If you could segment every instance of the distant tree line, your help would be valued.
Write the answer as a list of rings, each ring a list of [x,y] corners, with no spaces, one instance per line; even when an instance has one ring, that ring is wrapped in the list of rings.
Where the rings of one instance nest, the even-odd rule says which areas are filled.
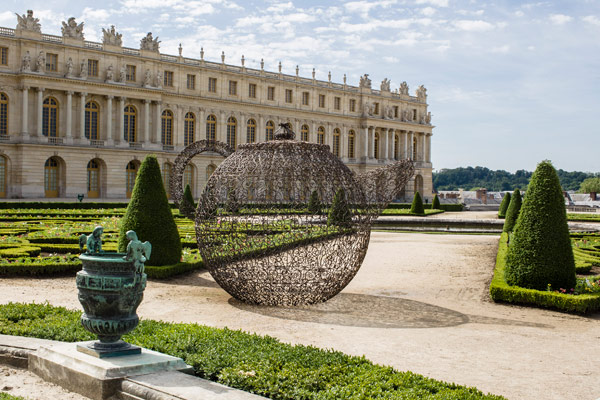
[[[460,188],[467,190],[475,190],[481,188],[485,188],[489,191],[511,191],[516,188],[526,190],[533,172],[522,170],[517,170],[514,174],[503,170],[491,170],[484,167],[477,166],[475,167],[462,167],[451,169],[443,169],[433,173],[433,185],[436,190],[457,190]],[[600,177],[599,173],[592,173],[576,171],[571,172],[560,169],[557,171],[562,188],[566,191],[579,191],[582,182],[589,178]]]

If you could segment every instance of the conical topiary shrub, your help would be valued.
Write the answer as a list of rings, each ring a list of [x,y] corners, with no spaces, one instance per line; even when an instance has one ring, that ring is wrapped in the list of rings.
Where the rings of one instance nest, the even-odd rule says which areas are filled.
[[[441,209],[441,207],[439,199],[437,194],[435,194],[432,202],[431,209]]]
[[[195,206],[193,197],[191,192],[191,188],[189,184],[186,184],[181,205],[180,204],[180,209],[181,213],[187,217],[187,218],[194,219],[195,213]]]
[[[545,290],[549,284],[556,289],[562,288],[569,289],[575,286],[576,280],[574,259],[567,221],[563,194],[556,171],[549,161],[542,161],[537,167],[530,181],[524,201],[508,249],[505,273],[506,282],[512,285],[541,290]]]
[[[418,191],[416,191],[414,196],[410,211],[411,214],[418,214],[422,215],[425,213],[423,204],[422,199]]]
[[[308,205],[307,207],[309,212],[313,214],[320,214],[321,210],[321,206],[317,191],[316,190],[311,193],[311,194]]]
[[[499,208],[498,217],[502,219],[505,218],[507,210],[509,206],[511,198],[511,196],[509,192],[507,192],[504,196],[502,200]]]
[[[504,232],[512,232],[513,230],[520,212],[522,204],[522,199],[519,188],[514,190],[514,191],[511,197],[509,205],[507,209],[503,229]]]
[[[333,200],[333,202],[329,211],[327,220],[327,224],[346,228],[351,226],[352,222],[352,215],[348,206],[345,196],[345,191],[341,188],[337,190]]]
[[[156,266],[174,264],[180,261],[182,248],[179,234],[167,198],[163,184],[159,164],[155,155],[148,155],[142,163],[138,172],[130,201],[125,214],[120,223],[120,231],[118,245],[119,251],[124,252],[128,242],[124,234],[129,230],[134,230],[140,240],[150,242],[152,246],[151,258],[145,264]]]

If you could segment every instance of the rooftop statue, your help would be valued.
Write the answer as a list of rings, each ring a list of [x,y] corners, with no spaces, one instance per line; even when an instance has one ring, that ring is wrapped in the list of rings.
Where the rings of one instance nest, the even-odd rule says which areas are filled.
[[[158,39],[158,35],[154,40],[151,32],[148,32],[146,36],[140,40],[140,49],[145,50],[147,50],[157,52],[159,51],[159,45],[160,41]]]
[[[386,78],[381,82],[380,89],[383,92],[390,92],[390,87],[391,81],[387,78]]]
[[[70,17],[67,22],[62,21],[62,26],[61,30],[63,35],[63,37],[67,37],[77,39],[84,39],[83,32],[83,27],[84,23],[77,24],[74,17]]]
[[[426,88],[422,85],[421,85],[417,88],[416,92],[417,98],[420,100],[425,101],[427,97],[426,91],[427,92]]]
[[[400,86],[399,90],[400,94],[407,95],[409,94],[409,88],[407,83],[405,82],[407,81],[403,81]]]
[[[359,87],[364,88],[371,88],[372,86],[371,79],[369,78],[369,74],[364,74],[364,75],[360,77],[359,86]]]
[[[33,10],[27,10],[27,14],[20,15],[15,13],[17,15],[18,23],[16,29],[20,30],[24,30],[36,32],[41,33],[41,26],[38,18],[33,18]]]
[[[110,26],[112,27],[108,30],[104,28],[102,28],[103,36],[103,44],[106,44],[116,46],[122,46],[122,34],[116,32],[114,24]]]

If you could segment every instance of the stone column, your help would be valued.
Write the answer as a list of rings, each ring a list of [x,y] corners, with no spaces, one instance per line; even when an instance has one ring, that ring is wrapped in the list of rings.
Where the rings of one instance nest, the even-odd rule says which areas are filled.
[[[341,129],[340,140],[340,158],[344,160],[348,160],[348,129],[344,124]]]
[[[202,107],[198,111],[197,125],[196,123],[197,128],[195,132],[195,138],[194,136],[195,141],[201,140],[205,140],[206,138],[206,118],[205,111]]]
[[[117,144],[123,141],[125,141],[124,134],[124,110],[126,97],[119,97],[119,123],[118,121],[119,128],[118,130],[119,134],[115,143]]]
[[[150,142],[150,106],[151,100],[147,99],[144,99],[143,104],[144,102],[144,133],[143,140],[144,144],[149,144]]]
[[[184,116],[183,107],[179,105],[176,105],[175,120],[173,124],[173,130],[172,135],[173,133],[172,143],[176,148],[183,149],[184,141]]]
[[[44,88],[37,87],[37,130],[36,132],[38,137],[42,137],[42,130],[43,108],[43,96]]]
[[[78,139],[83,140],[85,140],[85,105],[87,93],[83,92],[81,93],[80,94],[80,127],[79,132]]]
[[[369,128],[370,132],[370,138],[371,142],[370,149],[370,157],[371,159],[375,158],[375,139],[376,129],[375,127],[371,127]]]
[[[385,161],[387,160],[389,151],[388,148],[389,143],[388,140],[388,129],[386,128],[381,128],[380,131],[380,135],[383,142],[383,146],[380,158]]]
[[[71,91],[67,91],[66,93],[67,97],[66,108],[66,130],[65,128],[67,142],[70,142],[72,139],[72,126],[73,122],[72,113],[72,95],[75,93]]]
[[[106,133],[107,145],[111,147],[114,143],[114,133],[112,130],[112,104],[113,96],[107,96],[107,102],[106,125]]]
[[[401,136],[402,140],[401,153],[402,156],[400,157],[403,159],[407,159],[408,157],[408,132],[404,130],[403,129]]]
[[[395,130],[391,129],[389,130],[388,131],[388,139],[389,147],[388,158],[391,160],[395,160],[394,156],[395,142]]]
[[[225,113],[226,112],[222,111],[219,113],[216,132],[216,140],[225,143],[227,143],[226,130],[226,124]]]
[[[245,114],[241,113],[240,113],[236,116],[238,127],[237,125],[237,129],[236,136],[237,136],[236,141],[238,145],[247,143],[247,118]]]
[[[362,143],[364,147],[363,149],[363,153],[362,153],[365,159],[366,160],[367,160],[369,155],[368,150],[368,127],[366,126],[361,126],[360,130],[362,130],[360,137],[362,138]]]
[[[431,162],[431,138],[432,134],[431,133],[427,133],[426,138],[426,149],[427,149],[426,153],[426,157],[425,161],[429,163]]]
[[[414,161],[415,161],[413,155],[414,157],[414,132],[412,131],[410,131],[408,135],[408,158]]]
[[[29,87],[27,86],[23,86],[22,91],[23,91],[22,96],[22,136],[24,137],[29,137],[28,128],[28,93]]]
[[[156,101],[155,104],[154,125],[152,143],[155,143],[160,144],[161,142],[161,108],[162,104],[160,101]]]
[[[266,125],[265,119],[263,115],[259,115],[257,123],[256,140],[258,142],[264,142],[266,139],[266,134],[265,130],[266,128],[265,123]]]

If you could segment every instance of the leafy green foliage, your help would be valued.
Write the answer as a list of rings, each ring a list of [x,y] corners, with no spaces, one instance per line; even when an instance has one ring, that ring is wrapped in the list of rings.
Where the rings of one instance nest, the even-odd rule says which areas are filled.
[[[512,232],[519,216],[522,205],[522,199],[521,194],[519,189],[517,187],[510,198],[510,202],[506,212],[504,225],[502,230],[505,232]]]
[[[4,392],[0,392],[0,400],[27,400],[23,397],[10,395],[10,394]]]
[[[511,196],[509,192],[507,192],[504,196],[501,203],[499,207],[498,217],[502,219],[505,218],[507,210],[509,206],[511,200]]]
[[[417,214],[422,215],[420,214],[425,214],[425,212],[422,199],[419,192],[417,191],[414,196],[410,211],[413,214]]]
[[[159,164],[155,155],[148,155],[141,164],[127,210],[121,221],[120,228],[118,247],[121,252],[126,251],[127,241],[125,235],[128,230],[134,230],[141,241],[149,241],[152,246],[151,258],[145,264],[156,266],[174,264],[180,261],[182,247],[179,234],[164,190]]]
[[[506,280],[509,284],[533,289],[544,290],[549,284],[553,287],[570,289],[574,287],[576,282],[574,258],[570,240],[563,195],[556,172],[550,161],[543,161],[538,166],[532,177],[523,205],[512,235],[506,261]]]
[[[182,203],[180,207],[180,210],[182,214],[189,218],[193,218],[196,206],[195,205],[190,185],[186,184],[183,196]]]
[[[431,209],[442,209],[439,207],[441,207],[438,195],[436,194],[435,194],[432,202]]]
[[[346,200],[344,190],[341,188],[336,191],[336,193],[334,196],[333,202],[328,214],[327,223],[330,226],[336,226],[344,228],[349,228],[352,224],[352,214]]]
[[[592,192],[600,194],[600,176],[596,176],[598,177],[591,177],[584,180],[581,184],[579,190],[580,193],[592,193]]]
[[[271,337],[264,337],[239,331],[215,328],[193,324],[181,324],[142,320],[134,331],[122,338],[127,342],[184,359],[186,363],[192,366],[197,376],[274,399],[286,400],[307,399],[383,399],[474,400],[479,399],[500,400],[504,397],[484,394],[477,389],[433,380],[411,372],[400,372],[390,367],[377,365],[363,357],[350,356],[334,350],[324,350],[309,346],[284,344]],[[82,328],[79,319],[80,313],[44,304],[15,304],[0,305],[0,333],[74,342],[92,339],[91,335]]]
[[[321,205],[317,191],[316,190],[311,193],[311,194],[308,205],[308,211],[313,214],[319,214],[321,213],[322,205]]]

